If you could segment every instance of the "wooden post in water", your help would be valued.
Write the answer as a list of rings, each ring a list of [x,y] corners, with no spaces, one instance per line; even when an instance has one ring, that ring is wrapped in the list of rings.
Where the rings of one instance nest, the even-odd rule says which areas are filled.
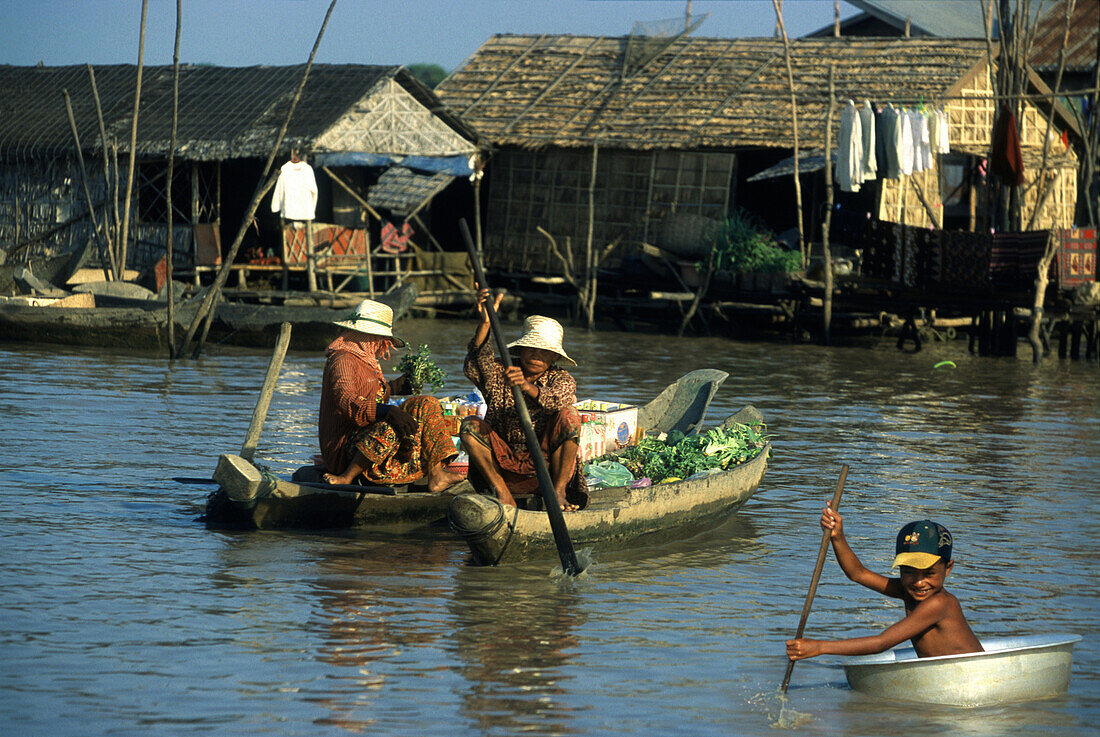
[[[126,261],[131,202],[136,163],[136,142],[142,82],[144,46],[148,0],[142,0],[139,41],[139,48],[134,101],[131,124],[129,160],[119,247],[119,258],[117,278],[120,282],[125,280]]]
[[[182,0],[176,0],[176,21],[173,60],[173,114],[168,159],[166,189],[167,211],[166,244],[166,314],[169,358],[176,358],[173,270],[174,254],[173,226],[174,216],[173,193],[174,159],[177,137],[179,97],[179,55],[182,15]]]
[[[832,125],[835,108],[835,64],[831,64],[829,71],[829,99],[826,123],[825,144],[825,180],[827,208],[822,226],[822,236],[824,267],[823,326],[823,340],[825,345],[829,345],[831,336],[832,300],[834,285],[834,277],[829,238],[829,234],[833,204],[833,180],[831,158]]]

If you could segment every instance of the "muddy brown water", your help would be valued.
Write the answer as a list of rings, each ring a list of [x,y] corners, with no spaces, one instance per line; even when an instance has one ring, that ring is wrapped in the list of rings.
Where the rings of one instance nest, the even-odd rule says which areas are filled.
[[[369,734],[774,735],[777,728],[806,735],[1018,734],[1084,735],[1100,724],[1100,557],[1096,553],[1100,532],[1100,371],[1095,363],[970,357],[963,341],[932,345],[916,355],[898,353],[892,343],[845,348],[569,330],[566,342],[584,398],[642,402],[691,368],[714,367],[730,372],[709,413],[716,421],[748,403],[760,408],[774,437],[775,453],[760,491],[736,517],[680,540],[621,551],[585,550],[594,562],[580,580],[554,578],[549,561],[495,569],[473,568],[462,542],[453,538],[385,538],[350,532],[211,532],[199,520],[207,488],[171,482],[172,476],[210,476],[218,453],[240,449],[269,356],[266,352],[213,346],[201,360],[170,363],[153,355],[24,344],[0,344],[0,403],[5,491],[0,497],[0,717],[10,735]],[[894,534],[908,520],[931,517],[955,533],[957,565],[948,581],[979,635],[1080,634],[1069,693],[1058,699],[979,709],[933,707],[867,698],[848,689],[837,659],[798,663],[786,703],[776,693],[785,669],[784,642],[796,628],[820,539],[819,509],[831,494],[842,462],[851,466],[841,507],[852,544],[869,568],[888,573]],[[315,421],[323,356],[291,352],[285,363],[256,457],[277,472],[289,472],[316,451]],[[830,555],[807,629],[808,636],[843,637],[877,632],[900,617],[900,607],[846,581]],[[398,328],[414,344],[429,344],[456,392],[466,389],[460,366],[472,323],[406,320]]]

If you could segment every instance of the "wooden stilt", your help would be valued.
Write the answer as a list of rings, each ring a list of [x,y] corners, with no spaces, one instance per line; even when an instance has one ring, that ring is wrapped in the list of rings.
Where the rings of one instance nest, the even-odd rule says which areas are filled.
[[[1097,358],[1098,346],[1098,329],[1100,325],[1096,319],[1091,319],[1085,322],[1086,346],[1086,360],[1093,360]]]
[[[1083,332],[1083,324],[1081,320],[1073,320],[1071,326],[1070,358],[1078,361],[1081,357],[1081,340]]]
[[[1066,359],[1068,356],[1068,341],[1069,333],[1067,320],[1059,320],[1056,328],[1058,335],[1058,355],[1060,359]]]

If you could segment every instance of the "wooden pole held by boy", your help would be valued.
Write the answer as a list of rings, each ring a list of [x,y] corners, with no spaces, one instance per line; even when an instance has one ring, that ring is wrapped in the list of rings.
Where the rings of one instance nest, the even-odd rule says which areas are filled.
[[[815,594],[830,542],[830,530],[824,530],[820,547],[815,567],[795,637],[797,639],[802,637]],[[843,464],[834,494],[829,506],[834,511],[838,510],[843,488],[849,468],[847,464]],[[789,660],[781,688],[782,694],[787,692],[795,661]]]

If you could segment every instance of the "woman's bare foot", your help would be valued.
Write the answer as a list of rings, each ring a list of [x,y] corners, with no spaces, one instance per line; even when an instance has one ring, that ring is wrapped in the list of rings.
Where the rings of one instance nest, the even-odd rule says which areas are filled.
[[[465,477],[460,473],[448,471],[444,465],[441,463],[429,471],[427,488],[429,492],[441,492],[463,480]]]
[[[562,511],[578,511],[580,507],[567,501],[563,495],[559,495],[558,498],[559,504]]]
[[[321,478],[322,482],[332,485],[351,485],[354,481],[354,476],[341,476],[336,474],[326,473],[322,473]]]

